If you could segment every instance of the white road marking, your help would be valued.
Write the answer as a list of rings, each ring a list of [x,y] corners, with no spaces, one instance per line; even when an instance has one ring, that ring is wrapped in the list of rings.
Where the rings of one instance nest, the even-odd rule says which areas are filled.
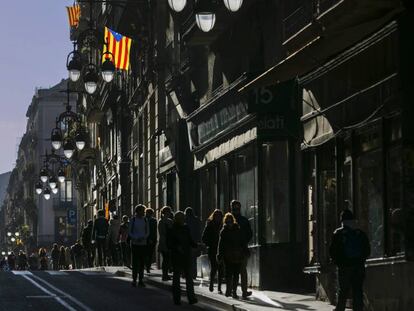
[[[23,275],[21,276],[26,275],[31,275],[33,274],[29,271],[13,271],[15,270],[11,271],[14,275]]]
[[[41,290],[45,293],[50,296],[54,296],[53,298],[63,306],[67,309],[71,311],[78,311],[69,305],[69,304],[59,297],[58,297],[48,290],[39,284],[31,278],[26,274],[21,274],[21,276],[30,282],[35,286]],[[34,276],[33,274],[32,276]]]
[[[68,275],[68,273],[63,271],[55,271],[51,270],[53,271],[45,271],[47,274],[52,275],[63,275],[61,276],[65,275]]]
[[[41,278],[36,275],[33,275],[32,277],[50,288],[56,292],[70,300],[82,309],[86,311],[93,311],[92,309],[88,307],[84,304],[72,296],[57,288],[48,282]]]

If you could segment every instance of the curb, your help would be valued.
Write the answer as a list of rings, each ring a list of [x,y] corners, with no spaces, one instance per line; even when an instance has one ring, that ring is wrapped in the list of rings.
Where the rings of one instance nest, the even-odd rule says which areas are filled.
[[[209,305],[223,310],[232,311],[250,311],[244,308],[237,304],[231,304],[214,298],[203,294],[197,291],[195,287],[195,294],[198,300],[203,304]],[[171,283],[164,283],[154,279],[154,277],[147,276],[145,282],[156,287],[167,291],[171,291]],[[121,277],[127,277],[131,276],[131,273],[125,271],[117,270],[114,274]]]

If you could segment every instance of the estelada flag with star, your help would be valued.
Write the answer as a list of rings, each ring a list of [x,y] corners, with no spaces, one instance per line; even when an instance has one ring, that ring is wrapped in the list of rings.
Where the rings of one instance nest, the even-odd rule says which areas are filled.
[[[122,70],[129,70],[130,60],[130,54],[132,39],[122,35],[106,27],[105,28],[105,38],[104,36],[105,43],[103,49],[103,53],[109,52],[113,55],[106,54],[102,61],[104,62],[107,58],[111,59],[114,63],[115,67]]]
[[[81,12],[80,5],[73,5],[75,6],[67,7],[66,6],[67,10],[69,19],[69,24],[71,28],[74,27],[74,28],[78,27],[79,23],[80,16]]]

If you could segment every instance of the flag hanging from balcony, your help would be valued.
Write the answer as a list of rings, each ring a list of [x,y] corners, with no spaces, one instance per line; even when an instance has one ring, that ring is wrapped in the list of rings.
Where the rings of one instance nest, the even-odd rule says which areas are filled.
[[[132,39],[122,35],[106,27],[105,28],[105,38],[104,36],[105,43],[103,48],[103,52],[109,52],[113,55],[105,55],[102,61],[104,62],[107,56],[113,61],[117,69],[125,70],[129,70],[130,48],[131,50]]]
[[[70,27],[78,27],[80,16],[81,11],[79,5],[73,5],[75,6],[67,7],[66,6],[67,10],[69,19],[69,23]]]

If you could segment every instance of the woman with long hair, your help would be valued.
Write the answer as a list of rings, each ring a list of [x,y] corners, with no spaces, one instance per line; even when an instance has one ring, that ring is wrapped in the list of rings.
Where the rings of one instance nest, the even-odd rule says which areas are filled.
[[[223,222],[223,227],[220,233],[217,258],[218,261],[224,261],[226,273],[226,297],[231,296],[236,299],[238,298],[237,289],[242,261],[244,256],[243,240],[240,227],[231,213],[226,213]]]
[[[210,264],[210,282],[209,289],[212,293],[214,289],[214,279],[218,271],[218,293],[222,294],[221,288],[221,284],[223,271],[223,265],[218,262],[216,257],[217,255],[217,250],[220,234],[222,228],[223,222],[223,214],[221,210],[215,209],[208,218],[203,232],[202,239],[203,243],[208,247],[208,256]]]

